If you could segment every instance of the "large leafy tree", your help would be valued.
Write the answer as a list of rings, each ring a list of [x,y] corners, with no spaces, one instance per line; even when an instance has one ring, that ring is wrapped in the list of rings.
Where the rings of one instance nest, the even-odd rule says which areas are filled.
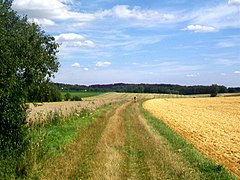
[[[12,149],[21,149],[24,139],[24,135],[26,131],[25,120],[26,115],[25,112],[25,104],[28,95],[33,89],[41,91],[42,84],[46,84],[57,70],[59,67],[59,63],[56,56],[58,45],[52,36],[48,35],[43,31],[41,29],[39,25],[29,22],[26,16],[20,16],[11,8],[12,0],[0,0],[0,77],[0,150],[8,150],[12,151]]]

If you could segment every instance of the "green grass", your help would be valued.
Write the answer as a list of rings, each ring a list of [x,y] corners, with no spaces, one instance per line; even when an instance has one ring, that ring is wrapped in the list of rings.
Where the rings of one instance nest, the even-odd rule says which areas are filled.
[[[100,92],[88,92],[74,91],[62,91],[61,94],[62,98],[64,98],[64,96],[67,92],[68,93],[73,97],[73,96],[77,96],[81,98],[91,97],[96,96],[104,93]]]
[[[9,157],[4,159],[0,158],[0,179],[4,179],[7,177],[11,179],[26,178],[38,178],[42,173],[42,168],[47,165],[49,159],[53,158],[60,154],[64,153],[65,149],[77,138],[79,132],[81,132],[85,129],[93,124],[97,118],[101,116],[107,111],[111,108],[111,104],[98,109],[93,112],[84,110],[76,115],[66,119],[61,118],[61,115],[55,114],[49,121],[42,124],[34,124],[29,126],[28,131],[28,135],[25,139],[30,142],[28,149],[22,153],[22,157],[16,158]],[[17,174],[15,169],[19,169],[22,171],[20,175]],[[9,166],[5,165],[9,164]]]
[[[168,140],[172,147],[176,152],[180,151],[182,156],[187,160],[194,169],[198,169],[201,173],[202,179],[237,179],[234,175],[230,174],[224,167],[220,165],[215,163],[214,161],[210,159],[205,157],[183,138],[175,132],[168,127],[164,122],[156,118],[149,113],[140,105],[140,108],[141,112],[147,120],[150,125],[162,136]]]

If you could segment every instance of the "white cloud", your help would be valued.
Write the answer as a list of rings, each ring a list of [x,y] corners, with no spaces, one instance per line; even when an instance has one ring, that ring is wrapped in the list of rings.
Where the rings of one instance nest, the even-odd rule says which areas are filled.
[[[217,45],[222,48],[228,48],[233,47],[236,45],[234,43],[230,42],[219,42]]]
[[[42,1],[36,0],[14,0],[13,3],[13,9],[17,11],[21,14],[27,14],[29,18],[35,18],[40,19],[45,18],[53,20],[65,20],[70,19],[83,22],[90,21],[94,20],[96,18],[94,14],[88,13],[84,13],[73,11],[68,7],[74,3],[70,0],[40,0]]]
[[[90,69],[88,68],[84,68],[85,71],[88,71]]]
[[[240,28],[239,13],[238,8],[237,8],[234,6],[230,6],[226,3],[223,4],[223,3],[213,7],[203,8],[202,8],[194,12],[191,12],[186,15],[188,16],[187,18],[193,22],[190,24],[204,24],[205,26],[212,27],[216,28],[217,30],[221,29],[232,28]]]
[[[235,5],[239,6],[240,4],[240,0],[228,0],[228,4],[231,5]]]
[[[228,66],[231,66],[240,64],[240,61],[225,59],[219,59],[216,61],[216,65],[217,64]]]
[[[197,74],[187,74],[186,77],[190,77],[191,78],[196,77],[200,75],[200,73],[195,73]]]
[[[86,47],[95,47],[95,43],[93,41],[87,40],[83,42],[83,46]]]
[[[44,18],[40,19],[39,17],[39,19],[35,18],[29,19],[30,22],[33,22],[38,24],[39,25],[47,26],[51,26],[55,25],[55,22],[49,19]]]
[[[96,66],[99,67],[106,67],[111,65],[111,62],[106,61],[104,62],[100,61],[96,63]]]
[[[74,41],[81,40],[85,39],[85,37],[79,34],[73,33],[63,33],[65,34],[61,34],[57,36],[55,36],[56,41]]]
[[[188,26],[182,30],[187,30],[197,32],[215,32],[218,30],[216,28],[208,26],[196,25],[190,25]]]
[[[170,13],[162,13],[158,11],[150,10],[142,10],[141,8],[136,6],[131,9],[130,8],[129,6],[125,5],[116,5],[118,6],[114,6],[108,14],[112,14],[112,15],[122,19],[128,19],[143,20],[156,21],[157,19],[157,23],[159,21],[170,21],[174,19],[175,19],[175,15],[174,15]]]
[[[234,74],[240,74],[240,71],[234,71]]]
[[[74,63],[73,65],[72,63],[72,67],[80,68],[82,66],[78,63]]]

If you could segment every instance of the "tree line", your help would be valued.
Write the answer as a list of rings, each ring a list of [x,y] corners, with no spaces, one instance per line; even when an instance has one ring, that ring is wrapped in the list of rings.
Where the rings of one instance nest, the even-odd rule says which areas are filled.
[[[175,94],[185,95],[204,94],[210,94],[214,92],[215,91],[218,93],[231,93],[240,92],[240,87],[230,87],[228,88],[222,85],[212,84],[214,85],[205,86],[201,85],[191,86],[185,86],[170,84],[128,84],[124,83],[106,84],[103,85],[101,84],[87,86],[83,85],[79,85],[75,84],[75,85],[59,83],[54,83],[54,84],[59,90],[68,91],[77,91],[108,92],[117,92],[138,93],[154,93]]]

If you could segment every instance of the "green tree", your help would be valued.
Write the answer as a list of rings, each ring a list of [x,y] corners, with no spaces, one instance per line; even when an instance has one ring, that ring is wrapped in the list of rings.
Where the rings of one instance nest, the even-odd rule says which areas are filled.
[[[64,96],[66,102],[67,101],[71,99],[71,94],[70,93],[66,93]]]
[[[216,97],[218,93],[219,89],[218,85],[216,84],[212,84],[211,88],[210,92],[211,90],[210,96],[212,97]]]
[[[7,151],[11,153],[17,150],[17,154],[22,152],[25,145],[24,139],[27,132],[25,122],[26,117],[25,108],[25,104],[28,95],[31,89],[40,87],[44,83],[48,82],[53,75],[58,70],[59,66],[56,56],[58,45],[52,36],[45,34],[37,24],[28,22],[26,16],[20,16],[11,8],[12,2],[11,0],[0,0],[0,60],[1,64],[0,69],[0,142],[0,154],[2,155]]]

